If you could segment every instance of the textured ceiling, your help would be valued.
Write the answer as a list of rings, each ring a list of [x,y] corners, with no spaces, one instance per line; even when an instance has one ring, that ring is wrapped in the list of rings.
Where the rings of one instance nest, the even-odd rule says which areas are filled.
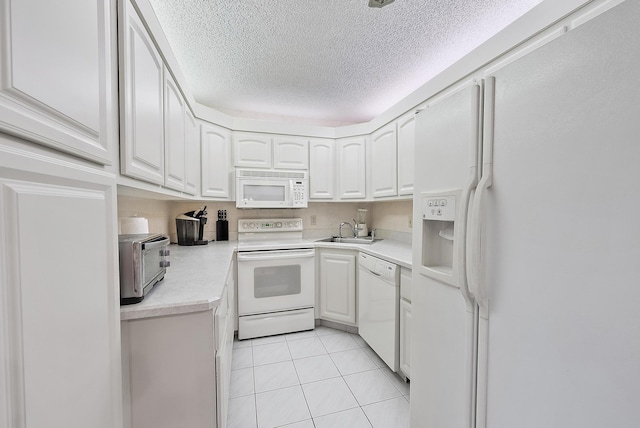
[[[226,0],[150,0],[195,99],[200,103],[236,116],[253,117],[285,116],[304,123],[339,124],[367,122],[387,109],[532,8],[542,0],[399,0],[381,9],[368,8],[368,0]]]

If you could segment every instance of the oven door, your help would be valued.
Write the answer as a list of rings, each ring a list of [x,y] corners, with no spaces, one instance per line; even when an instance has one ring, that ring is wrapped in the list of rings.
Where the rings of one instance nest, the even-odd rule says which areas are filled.
[[[314,303],[314,249],[298,249],[292,250],[242,252],[238,253],[238,311],[240,316],[312,307]]]

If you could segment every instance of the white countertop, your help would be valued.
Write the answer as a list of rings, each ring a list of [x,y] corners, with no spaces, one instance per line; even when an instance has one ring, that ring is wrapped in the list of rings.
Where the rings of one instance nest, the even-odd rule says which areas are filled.
[[[173,244],[169,246],[171,253],[169,257],[171,264],[165,276],[140,303],[121,306],[121,321],[202,311],[215,308],[218,304],[224,288],[227,274],[237,246],[237,241],[210,242],[207,246],[180,246]],[[385,239],[369,245],[322,242],[314,242],[315,248],[331,248],[361,251],[411,269],[412,250],[411,244]]]
[[[230,266],[237,245],[236,241],[211,242],[205,246],[180,246],[173,244],[169,246],[170,252],[169,259],[172,265],[168,268],[163,280],[156,284],[149,294],[140,303],[121,306],[121,320],[127,320],[202,311],[214,308],[218,305],[225,285],[226,276]]]

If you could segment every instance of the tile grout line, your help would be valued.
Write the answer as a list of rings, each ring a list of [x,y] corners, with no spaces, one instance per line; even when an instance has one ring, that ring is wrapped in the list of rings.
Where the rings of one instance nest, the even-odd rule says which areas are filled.
[[[400,395],[399,397],[390,398],[368,403],[367,406],[402,398],[409,402],[408,397],[395,383],[395,379],[389,377],[394,375],[394,372],[386,373],[385,366],[380,367],[365,350],[369,346],[364,342],[365,347],[357,340],[352,337],[357,334],[347,332],[349,336],[358,346],[358,348],[375,367],[374,369],[360,371],[346,375],[341,372],[333,359],[332,354],[343,352],[352,351],[351,349],[341,351],[329,352],[322,338],[323,337],[346,332],[334,329],[333,333],[322,335],[318,335],[316,330],[309,330],[314,333],[308,337],[302,337],[289,340],[286,333],[281,340],[254,345],[253,340],[250,345],[251,351],[253,383],[254,393],[253,391],[255,410],[254,419],[257,428],[259,425],[257,399],[257,385],[255,373],[256,366],[255,361],[254,346],[258,346],[281,343],[285,342],[287,351],[289,355],[289,359],[282,362],[290,361],[293,366],[297,379],[297,385],[302,391],[308,413],[313,426],[316,427],[316,421],[311,411],[295,361],[327,355],[332,363],[337,369],[339,376],[332,378],[318,380],[311,382],[307,382],[308,384],[321,382],[331,379],[341,378],[356,401],[357,406],[352,408],[338,411],[319,416],[317,417],[322,417],[340,413],[358,408],[364,415],[368,423],[373,427],[373,424],[354,392],[344,377],[363,373],[376,371],[381,372],[382,378],[389,382]],[[321,345],[325,352],[325,354],[307,356],[298,358],[294,358],[289,343],[305,339],[319,339]],[[272,391],[288,388],[283,386]],[[281,362],[272,362],[267,364],[276,364]]]
[[[255,427],[259,428],[258,414],[257,395],[257,388],[255,374],[255,362],[253,352],[253,339],[251,339],[252,362],[252,375],[253,379],[254,395],[253,393],[254,401],[254,413]]]

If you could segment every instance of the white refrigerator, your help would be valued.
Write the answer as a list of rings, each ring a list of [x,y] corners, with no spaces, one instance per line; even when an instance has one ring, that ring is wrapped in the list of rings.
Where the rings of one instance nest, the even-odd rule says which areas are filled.
[[[490,74],[463,82],[428,102],[416,120],[416,190],[414,196],[411,428],[561,428],[640,427],[640,24],[640,2],[628,0]]]

